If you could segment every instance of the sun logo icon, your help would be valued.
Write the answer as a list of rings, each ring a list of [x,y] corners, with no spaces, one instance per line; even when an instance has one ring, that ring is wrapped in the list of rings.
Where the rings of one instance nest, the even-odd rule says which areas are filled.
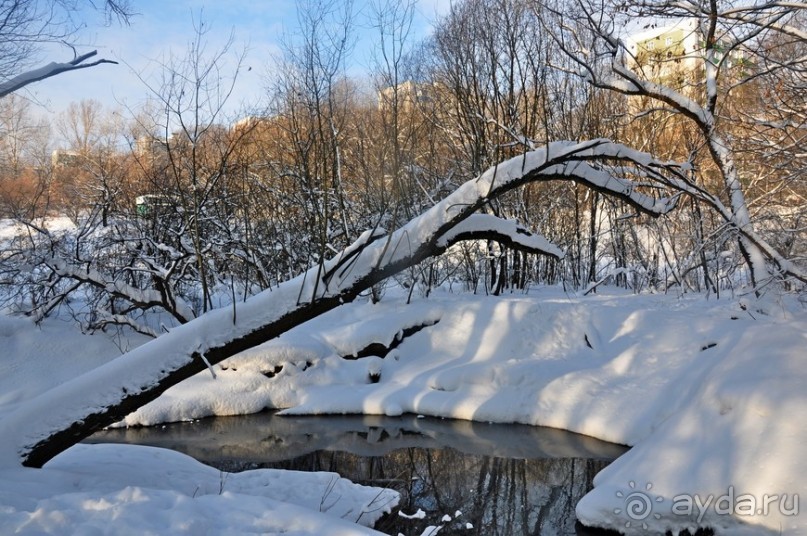
[[[614,513],[618,515],[625,513],[629,519],[625,525],[626,529],[630,527],[636,522],[637,527],[640,521],[643,530],[649,529],[645,521],[651,516],[657,520],[661,518],[661,514],[653,512],[654,503],[660,503],[664,501],[663,497],[657,497],[651,500],[651,495],[652,483],[646,483],[644,490],[637,490],[635,481],[630,481],[629,486],[632,490],[627,492],[627,496],[621,489],[615,493],[617,497],[624,500],[624,508],[618,508],[614,509]]]

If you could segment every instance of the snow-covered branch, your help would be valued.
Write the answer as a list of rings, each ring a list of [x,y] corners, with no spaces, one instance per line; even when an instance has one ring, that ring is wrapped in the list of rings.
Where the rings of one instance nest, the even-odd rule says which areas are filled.
[[[777,272],[804,280],[805,272],[787,259],[759,234],[749,210],[744,182],[748,164],[739,159],[733,146],[736,136],[726,121],[719,120],[731,104],[732,90],[752,80],[803,71],[805,57],[798,47],[804,44],[806,35],[791,24],[807,6],[797,2],[772,2],[743,5],[728,4],[727,9],[717,2],[706,4],[691,1],[647,0],[617,7],[610,13],[604,12],[601,3],[578,0],[580,23],[593,35],[594,43],[586,45],[580,38],[580,32],[562,26],[553,33],[560,48],[577,65],[582,76],[594,86],[633,97],[645,97],[655,102],[649,105],[655,110],[660,103],[690,120],[721,177],[721,191],[710,191],[681,176],[667,183],[705,201],[727,222],[738,238],[740,251],[748,264],[752,285],[761,286],[773,276],[766,264],[775,264]],[[644,57],[639,52],[640,44],[629,45],[614,34],[614,19],[626,17],[651,20],[654,26],[663,27],[664,20],[675,21],[682,17],[691,22],[686,39],[695,40],[695,46],[682,41],[667,50],[666,54]],[[765,47],[775,47],[783,35],[793,50],[783,55]],[[733,57],[751,58],[732,68],[731,63]],[[647,62],[659,68],[647,70],[642,65]],[[675,81],[683,77],[692,81],[682,85]],[[729,199],[725,206],[721,200],[724,195]],[[642,111],[634,111],[634,115],[641,116]],[[607,65],[600,61],[608,57]],[[563,12],[556,15],[562,20]]]
[[[564,257],[564,252],[540,234],[534,233],[521,226],[514,220],[504,219],[488,214],[474,214],[455,226],[438,240],[437,244],[442,248],[447,248],[458,242],[468,240],[494,240],[512,248],[530,253],[548,255],[559,259]]]
[[[111,64],[117,64],[116,60],[100,59],[87,63],[84,62],[97,55],[97,51],[94,50],[87,53],[75,56],[73,60],[66,62],[52,62],[39,68],[28,71],[0,84],[0,98],[4,97],[28,85],[57,75],[62,73],[91,67],[106,63]]]
[[[141,289],[127,284],[119,280],[111,280],[96,270],[72,265],[62,258],[52,258],[45,262],[56,275],[78,282],[87,284],[101,289],[113,296],[124,299],[142,309],[157,307],[163,308],[179,322],[184,324],[195,317],[191,308],[184,303],[182,299],[174,296],[169,292],[150,289]]]

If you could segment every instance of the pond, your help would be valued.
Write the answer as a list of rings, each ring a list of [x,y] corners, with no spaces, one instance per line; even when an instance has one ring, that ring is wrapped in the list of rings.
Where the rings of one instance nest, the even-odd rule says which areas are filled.
[[[398,417],[364,416],[338,416],[284,417],[268,412],[240,417],[220,417],[147,428],[115,429],[95,433],[87,442],[118,442],[149,445],[177,450],[225,471],[239,471],[257,468],[278,468],[309,471],[333,471],[358,483],[391,488],[401,493],[400,513],[383,518],[375,528],[389,534],[421,535],[427,526],[441,526],[440,535],[573,535],[596,534],[575,523],[574,505],[590,489],[593,476],[628,448],[560,430],[512,424],[492,424],[405,415]]]

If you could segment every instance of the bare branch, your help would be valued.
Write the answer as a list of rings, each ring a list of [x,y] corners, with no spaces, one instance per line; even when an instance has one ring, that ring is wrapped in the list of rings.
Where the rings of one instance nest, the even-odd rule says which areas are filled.
[[[0,98],[1,98],[26,86],[33,83],[44,80],[62,73],[91,67],[103,64],[117,64],[118,62],[106,59],[101,59],[88,63],[83,63],[87,60],[97,55],[97,49],[93,51],[77,56],[71,61],[62,63],[52,62],[44,66],[21,74],[1,84],[0,85]]]

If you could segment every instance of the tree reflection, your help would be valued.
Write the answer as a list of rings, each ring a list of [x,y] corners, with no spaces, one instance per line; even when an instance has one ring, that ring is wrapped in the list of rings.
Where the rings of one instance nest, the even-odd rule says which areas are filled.
[[[466,454],[452,448],[437,449],[412,447],[390,452],[382,456],[364,456],[338,451],[318,451],[289,460],[263,463],[256,466],[309,471],[333,471],[358,483],[392,488],[401,494],[400,511],[412,515],[420,509],[427,515],[422,519],[409,519],[396,515],[383,519],[375,528],[390,534],[420,534],[429,526],[441,526],[440,535],[454,534],[496,536],[566,534],[575,534],[575,504],[591,488],[593,476],[607,465],[608,461],[589,459],[565,458],[518,459]],[[445,515],[451,516],[451,521],[441,521]]]
[[[357,483],[394,489],[401,494],[400,512],[408,514],[425,511],[425,518],[408,519],[395,513],[382,519],[375,528],[390,534],[421,535],[428,526],[440,526],[440,536],[455,534],[495,536],[596,534],[575,526],[575,505],[592,486],[593,476],[626,448],[568,432],[521,425],[501,425],[429,418],[406,415],[392,418],[367,416],[287,417],[262,414],[249,416],[211,419],[156,428],[108,430],[91,437],[92,442],[122,442],[153,445],[178,450],[218,468],[232,472],[263,467],[295,470],[335,472]]]

